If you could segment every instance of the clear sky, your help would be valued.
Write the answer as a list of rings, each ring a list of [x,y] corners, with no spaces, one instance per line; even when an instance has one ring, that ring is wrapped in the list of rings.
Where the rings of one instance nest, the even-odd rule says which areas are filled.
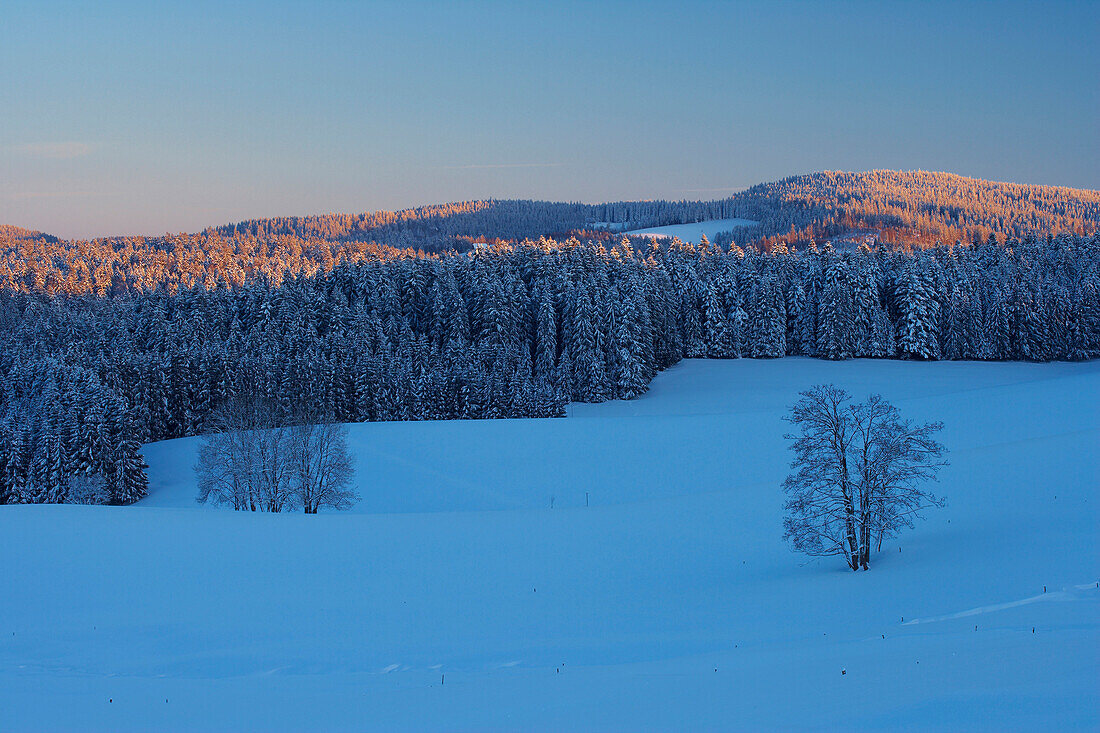
[[[71,236],[191,231],[244,218],[387,209],[489,196],[594,201],[642,198],[720,198],[745,185],[823,169],[920,168],[1002,180],[1100,189],[1100,1],[1023,3],[649,2],[534,3],[198,2],[4,2],[0,15],[0,222]]]

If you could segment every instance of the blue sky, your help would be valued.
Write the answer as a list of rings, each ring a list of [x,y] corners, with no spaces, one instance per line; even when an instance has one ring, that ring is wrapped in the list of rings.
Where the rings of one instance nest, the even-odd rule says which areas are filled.
[[[243,218],[381,209],[493,196],[593,201],[644,198],[720,198],[747,184],[823,169],[922,168],[1011,181],[1100,189],[1100,2],[1058,3],[645,3],[249,3],[27,3],[6,1],[0,47],[0,221],[68,236],[190,231]]]

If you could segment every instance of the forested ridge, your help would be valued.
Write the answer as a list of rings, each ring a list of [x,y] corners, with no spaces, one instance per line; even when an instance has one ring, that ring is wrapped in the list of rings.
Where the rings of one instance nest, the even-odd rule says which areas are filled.
[[[980,241],[913,252],[868,247],[840,252],[828,246],[792,252],[780,241],[769,252],[716,245],[604,243],[546,239],[432,256],[379,256],[274,281],[253,278],[236,287],[200,285],[104,297],[0,291],[0,503],[77,501],[129,503],[146,492],[141,443],[201,433],[211,412],[235,396],[263,397],[287,420],[302,405],[341,421],[561,416],[568,400],[591,402],[638,396],[657,372],[685,357],[778,357],[1036,360],[1090,359],[1100,355],[1100,235]]]
[[[864,173],[823,172],[755,186],[719,201],[644,201],[591,204],[512,200],[473,201],[422,207],[402,211],[273,218],[236,223],[189,234],[168,234],[157,237],[114,237],[91,240],[66,240],[14,227],[0,227],[0,288],[32,292],[106,295],[197,287],[239,286],[256,279],[278,284],[285,278],[327,272],[341,264],[380,259],[396,259],[472,249],[476,244],[519,243],[526,239],[597,239],[612,245],[627,230],[716,219],[743,218],[759,223],[717,236],[715,243],[767,250],[779,244],[793,250],[840,239],[853,232],[900,250],[985,240],[992,234],[999,240],[1066,233],[1090,236],[1100,228],[1100,191],[992,182],[944,173],[873,171]]]
[[[992,234],[1002,241],[1034,234],[1057,234],[1063,232],[1086,235],[1100,230],[1100,191],[987,181],[947,173],[880,170],[862,173],[828,172],[788,178],[778,182],[757,185],[738,195],[738,199],[763,211],[804,210],[803,217],[792,216],[792,232],[763,231],[765,243],[801,244],[855,231],[868,231],[885,244],[916,248],[976,240],[984,241]]]

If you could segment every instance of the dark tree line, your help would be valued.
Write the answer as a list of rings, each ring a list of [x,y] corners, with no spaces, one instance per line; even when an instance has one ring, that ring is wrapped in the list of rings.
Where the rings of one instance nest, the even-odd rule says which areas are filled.
[[[73,362],[41,353],[22,360],[19,352],[4,347],[0,384],[0,503],[131,503],[145,495],[147,485],[141,451],[143,439],[131,405],[103,383],[95,372]]]
[[[369,260],[275,283],[255,278],[238,287],[202,287],[98,297],[0,292],[0,502],[80,500],[86,494],[123,504],[144,494],[141,443],[203,433],[213,413],[233,398],[258,397],[273,405],[275,421],[288,423],[303,406],[336,421],[401,420],[560,416],[568,400],[593,402],[641,395],[657,372],[684,357],[780,357],[1029,360],[1088,359],[1100,354],[1100,236],[1056,238],[982,242],[909,254],[880,248],[838,253],[828,247],[791,253],[779,245],[771,252],[679,244],[636,251],[625,240],[608,249],[601,244],[544,240],[431,257]]]

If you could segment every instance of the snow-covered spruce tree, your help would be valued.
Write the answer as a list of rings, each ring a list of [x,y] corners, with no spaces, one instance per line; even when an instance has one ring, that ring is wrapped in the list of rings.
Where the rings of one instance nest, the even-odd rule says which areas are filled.
[[[967,322],[966,318],[969,307],[965,297],[956,283],[945,297],[941,320],[942,335],[941,342],[941,355],[946,360],[957,360],[967,358],[970,354],[967,341],[968,337]]]
[[[550,294],[545,291],[538,291],[536,305],[537,310],[535,318],[536,322],[534,351],[535,355],[533,366],[534,372],[538,377],[548,380],[552,380],[557,364],[557,357],[558,339],[556,311]]]
[[[876,339],[876,320],[881,309],[877,284],[879,277],[878,268],[869,250],[864,245],[853,260],[852,269],[853,328],[854,356],[861,357],[873,357],[882,355],[876,346],[881,346],[881,335]]]
[[[820,314],[817,337],[817,355],[829,359],[840,360],[850,358],[854,354],[856,346],[855,327],[855,312],[848,263],[844,260],[827,253],[831,260],[825,270],[825,281],[820,302]]]
[[[818,356],[818,325],[820,310],[818,296],[818,286],[815,282],[815,273],[812,269],[807,275],[803,288],[805,297],[796,326],[801,354],[808,356]]]
[[[1045,340],[1049,331],[1048,326],[1043,317],[1047,312],[1044,295],[1038,282],[1030,286],[1026,283],[1022,283],[1017,287],[1015,300],[1016,310],[1016,324],[1017,328],[1016,341],[1019,359],[1034,361],[1044,361],[1048,353],[1048,345]]]
[[[616,313],[614,321],[615,329],[611,337],[612,350],[614,354],[616,396],[621,399],[632,399],[647,391],[650,376],[647,372],[645,331],[635,289],[630,282],[616,288],[616,297],[613,302]]]
[[[5,416],[0,415],[0,505],[8,504],[12,491],[12,474],[15,467],[16,454],[15,447],[15,437],[12,431],[11,426]]]
[[[578,288],[574,305],[573,330],[571,348],[571,353],[574,377],[573,381],[574,399],[583,402],[599,402],[607,399],[607,386],[606,359],[600,344],[600,337],[597,322],[597,309],[590,294],[584,289]]]
[[[680,291],[680,332],[682,337],[684,356],[688,358],[703,358],[707,356],[707,347],[705,319],[701,317],[700,301],[705,299],[705,295],[701,298],[700,293],[705,291],[705,286],[694,277],[687,281],[680,280],[676,281]]]
[[[921,485],[935,478],[939,469],[947,463],[942,459],[945,448],[933,438],[942,427],[941,423],[914,424],[901,418],[898,410],[876,394],[859,403],[852,403],[849,393],[832,385],[821,385],[800,393],[800,400],[792,406],[786,419],[798,429],[798,434],[784,436],[792,442],[792,473],[784,480],[788,515],[784,520],[785,537],[794,550],[813,556],[842,555],[852,570],[869,570],[871,554],[880,550],[882,541],[911,526],[925,508],[944,506],[944,500],[926,491]]]
[[[1100,357],[1100,275],[1095,271],[1083,275],[1076,299],[1078,309],[1076,342],[1080,351],[1080,358],[1085,359]]]
[[[734,329],[734,325],[730,322],[729,315],[716,286],[712,284],[707,290],[705,301],[705,334],[707,357],[723,359],[737,358],[741,356]]]
[[[993,293],[991,303],[983,321],[982,336],[984,348],[979,358],[990,360],[1001,360],[1010,358],[1013,348],[1009,309],[1007,301],[1007,294],[999,289]]]
[[[927,277],[911,265],[903,275],[899,284],[897,298],[900,315],[897,338],[897,346],[900,357],[926,360],[939,358],[940,354],[938,334],[939,307],[927,282]]]
[[[786,350],[786,317],[782,293],[774,278],[765,276],[756,285],[753,296],[754,304],[753,316],[750,331],[750,343],[751,355],[755,358],[772,358],[785,356]]]
[[[806,294],[802,283],[797,283],[787,291],[786,299],[787,331],[786,335],[787,353],[794,355],[799,355],[803,354],[801,321],[803,317],[803,312],[806,308]]]

